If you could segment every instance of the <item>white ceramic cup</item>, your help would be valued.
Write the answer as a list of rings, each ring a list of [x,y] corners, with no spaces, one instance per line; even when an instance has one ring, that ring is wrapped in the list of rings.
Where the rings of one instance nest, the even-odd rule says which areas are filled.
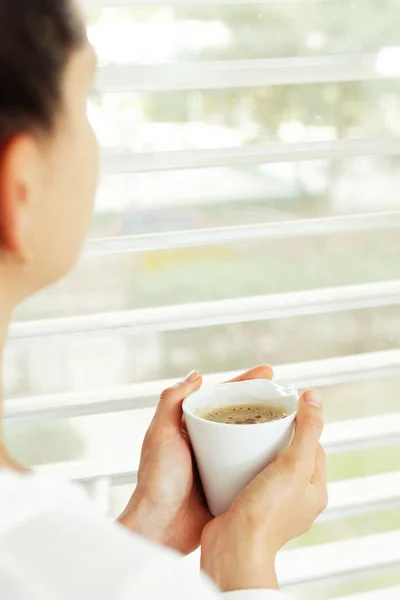
[[[280,454],[290,444],[293,434],[298,401],[298,396],[293,389],[280,387],[265,379],[221,384],[215,387],[203,388],[187,397],[183,404],[183,409],[189,435],[194,452],[202,483],[210,511],[216,516],[227,510],[235,498],[254,477]],[[206,420],[199,416],[208,410],[221,406],[240,404],[264,404],[282,406],[289,413],[286,418],[265,423],[240,425],[219,423]]]

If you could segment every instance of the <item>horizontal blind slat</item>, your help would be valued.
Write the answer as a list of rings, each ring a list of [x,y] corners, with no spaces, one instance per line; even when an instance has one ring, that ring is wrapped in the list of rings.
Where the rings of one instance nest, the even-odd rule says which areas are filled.
[[[399,472],[379,473],[381,474],[334,482],[328,484],[329,492],[329,502],[327,510],[318,518],[318,522],[324,522],[328,521],[348,518],[357,515],[363,515],[378,511],[384,511],[394,509],[400,507],[400,470]]]
[[[219,168],[224,167],[238,167],[271,163],[296,162],[315,160],[342,160],[346,158],[369,156],[390,156],[400,154],[400,137],[387,137],[372,139],[344,139],[320,142],[294,143],[289,144],[281,143],[259,144],[241,147],[198,150],[133,153],[116,153],[106,152],[103,157],[102,164],[102,174],[150,173],[160,171]]]
[[[332,217],[268,222],[252,225],[236,226],[176,231],[160,233],[92,239],[86,244],[85,255],[122,254],[132,252],[144,252],[208,246],[260,240],[271,240],[312,236],[331,235],[341,233],[394,229],[400,227],[400,211],[368,213]]]
[[[10,326],[9,335],[10,340],[22,340],[71,335],[99,335],[107,333],[124,333],[152,331],[162,332],[223,325],[328,313],[396,305],[400,305],[400,280],[311,290],[214,301],[116,312],[15,323]]]
[[[175,384],[176,380],[163,380],[126,385],[116,388],[79,392],[60,393],[5,400],[5,418],[11,419],[24,418],[46,419],[50,418],[65,418],[151,407],[156,406],[162,390]],[[300,388],[329,386],[341,383],[347,383],[400,375],[400,350],[389,350],[379,352],[359,354],[349,356],[281,365],[274,368],[276,381],[296,385]],[[238,375],[240,371],[227,372],[204,375],[205,384],[213,385]],[[388,427],[387,440],[392,435],[398,438],[400,431],[397,422],[389,420],[384,425]],[[343,446],[349,441],[345,438],[339,443]],[[360,439],[364,446],[368,440]],[[350,431],[351,441],[354,432]]]
[[[344,55],[313,57],[292,57],[280,59],[257,59],[224,61],[175,63],[140,65],[120,65],[106,66],[99,69],[96,79],[96,85],[99,91],[105,93],[150,92],[240,88],[266,86],[290,85],[355,81],[367,81],[398,77],[398,73],[384,76],[379,70],[379,54],[362,54],[360,55]]]
[[[373,590],[368,592],[358,594],[354,594],[350,596],[342,597],[335,600],[398,600],[400,597],[400,586],[396,586],[398,587],[393,587]]]
[[[278,557],[277,563],[279,578],[283,585],[292,587],[322,585],[350,580],[368,575],[368,577],[398,570],[400,562],[400,531],[364,536],[357,538],[282,552]]]
[[[400,444],[400,413],[386,414],[327,424],[324,430],[323,437],[323,443],[325,448],[331,453],[341,453],[357,449],[368,448],[378,446],[386,446],[396,444]]]

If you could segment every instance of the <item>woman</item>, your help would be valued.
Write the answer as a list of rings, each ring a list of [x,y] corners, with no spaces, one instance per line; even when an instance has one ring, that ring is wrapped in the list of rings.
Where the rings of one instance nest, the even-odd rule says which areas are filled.
[[[290,449],[250,484],[225,514],[212,520],[196,485],[189,445],[181,430],[182,400],[201,385],[201,375],[192,371],[185,380],[164,392],[144,443],[136,492],[116,525],[101,518],[76,488],[28,472],[13,461],[0,441],[0,596],[6,600],[61,599],[86,600],[213,599],[222,594],[240,600],[266,600],[280,596],[274,566],[276,553],[283,544],[307,530],[326,505],[326,469],[324,453],[319,443],[322,428],[321,401],[317,392],[309,391],[301,397],[295,440]],[[87,229],[97,182],[98,154],[95,138],[87,119],[86,104],[95,67],[95,55],[87,40],[84,25],[72,0],[0,0],[0,348],[4,345],[13,310],[24,298],[65,275],[77,261]],[[179,558],[202,545],[202,569],[207,576],[195,577],[188,573]],[[270,367],[259,367],[244,374],[241,379],[272,377]]]

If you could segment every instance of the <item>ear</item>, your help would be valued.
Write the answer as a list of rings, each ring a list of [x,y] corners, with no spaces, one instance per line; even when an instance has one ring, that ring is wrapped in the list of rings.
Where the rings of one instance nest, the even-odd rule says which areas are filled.
[[[25,262],[31,254],[34,230],[33,208],[38,192],[39,175],[38,164],[38,147],[33,137],[26,135],[19,135],[12,139],[5,147],[0,158],[0,246],[7,251]]]

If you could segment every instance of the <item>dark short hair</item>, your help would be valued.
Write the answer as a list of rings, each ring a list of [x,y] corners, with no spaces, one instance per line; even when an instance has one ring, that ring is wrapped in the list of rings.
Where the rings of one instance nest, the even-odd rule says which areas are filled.
[[[84,43],[86,37],[84,26],[72,0],[0,0],[0,149],[15,135],[36,129],[51,130],[57,114],[62,105],[62,77],[72,51]]]

